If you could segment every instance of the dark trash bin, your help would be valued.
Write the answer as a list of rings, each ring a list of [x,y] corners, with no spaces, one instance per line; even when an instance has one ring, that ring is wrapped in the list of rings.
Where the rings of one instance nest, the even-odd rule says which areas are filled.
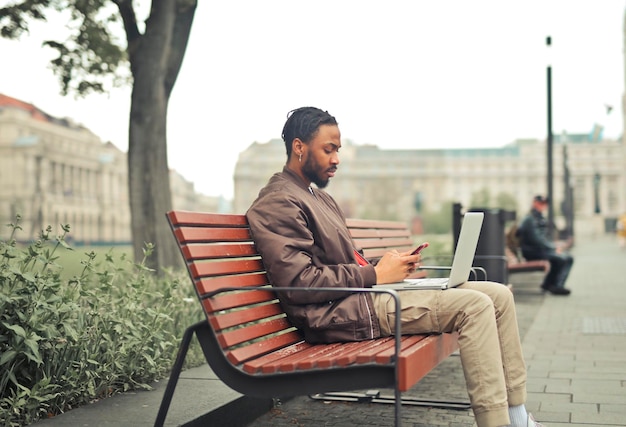
[[[617,222],[618,218],[606,218],[605,217],[604,222],[605,233],[616,233],[617,229]]]
[[[514,221],[517,214],[513,211],[507,211],[503,209],[471,208],[466,212],[480,212],[484,213],[484,219],[477,247],[473,265],[477,267],[482,267],[487,271],[487,280],[507,284],[508,278],[507,261],[505,251],[505,229],[507,221]],[[459,235],[461,222],[463,213],[460,204],[453,205],[453,231],[454,245],[455,251]]]

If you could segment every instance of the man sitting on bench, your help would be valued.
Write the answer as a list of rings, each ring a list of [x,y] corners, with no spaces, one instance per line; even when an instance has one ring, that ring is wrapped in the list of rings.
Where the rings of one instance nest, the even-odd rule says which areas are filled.
[[[303,107],[290,112],[282,133],[287,153],[287,162],[282,171],[274,175],[247,212],[250,228],[272,284],[283,287],[351,287],[366,288],[374,285],[401,281],[414,272],[420,260],[420,255],[390,251],[375,264],[360,265],[355,256],[355,248],[341,210],[333,198],[322,190],[337,171],[341,136],[336,119],[327,112],[313,107]],[[507,287],[491,282],[469,281],[454,289],[401,291],[402,334],[419,334],[459,332],[460,355],[472,407],[478,426],[512,426],[517,427],[540,426],[526,410],[526,369],[521,346],[513,296]],[[290,320],[304,332],[306,341],[316,342],[359,341],[391,335],[395,312],[392,296],[382,293],[353,293],[338,297],[337,293],[309,292],[280,293],[281,302]]]

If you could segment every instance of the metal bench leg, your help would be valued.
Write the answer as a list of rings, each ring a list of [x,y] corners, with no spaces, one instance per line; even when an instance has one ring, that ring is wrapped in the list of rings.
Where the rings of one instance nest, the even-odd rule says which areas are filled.
[[[401,393],[397,384],[396,384],[394,388],[394,397],[395,397],[394,401],[395,423],[395,427],[401,427],[401,418],[402,402],[402,398]]]
[[[192,337],[195,332],[206,324],[206,320],[197,323],[191,326],[186,329],[179,347],[175,362],[172,368],[169,378],[161,403],[154,427],[163,427],[173,396],[184,362]]]
[[[378,390],[369,390],[365,392],[338,392],[320,393],[308,396],[312,399],[316,400],[337,401],[375,403],[379,403],[392,404],[396,405],[396,413],[399,413],[399,406],[406,405],[440,408],[448,409],[465,410],[471,408],[469,401],[463,401],[423,399],[405,396],[405,397],[394,395],[395,396],[381,394]]]

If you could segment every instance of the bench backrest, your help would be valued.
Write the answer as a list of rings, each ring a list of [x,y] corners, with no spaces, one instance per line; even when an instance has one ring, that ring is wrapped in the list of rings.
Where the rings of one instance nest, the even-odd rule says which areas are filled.
[[[373,220],[368,220],[349,218],[346,221],[352,237],[358,247],[362,248],[366,258],[371,259],[382,257],[384,253],[390,250],[395,249],[400,252],[408,250],[412,247],[413,241],[410,232],[405,223],[393,221]]]
[[[255,247],[245,215],[203,213],[180,211],[167,212],[167,217],[186,264],[197,294],[208,320],[225,355],[231,363],[250,371],[259,367],[246,366],[246,361],[252,363],[257,357],[291,345],[305,345],[301,334],[288,321],[269,282],[260,256]],[[380,257],[389,249],[407,250],[413,244],[407,227],[397,222],[349,219],[348,225],[357,245],[363,248],[366,257]],[[236,291],[243,288],[258,288],[253,292]],[[213,293],[222,288],[229,288],[227,292]]]
[[[173,211],[166,214],[171,226],[206,316],[227,359],[233,364],[238,366],[262,354],[302,341],[301,335],[291,326],[270,287],[261,259],[252,240],[246,217],[242,215],[199,213]],[[246,287],[259,288],[258,292],[238,292],[234,289]],[[213,292],[223,288],[230,288],[234,290],[212,296]]]
[[[517,236],[517,231],[518,227],[516,223],[513,223],[505,233],[505,251],[508,257],[511,257],[513,261],[520,262],[524,261],[521,251],[519,239]]]

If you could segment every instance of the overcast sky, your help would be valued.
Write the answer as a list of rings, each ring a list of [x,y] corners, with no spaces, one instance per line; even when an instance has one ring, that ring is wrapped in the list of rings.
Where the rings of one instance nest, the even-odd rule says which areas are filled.
[[[520,138],[545,138],[547,134],[546,68],[550,62],[553,78],[553,133],[589,133],[595,123],[605,126],[604,137],[617,138],[623,131],[621,99],[624,89],[623,25],[626,0],[401,0],[320,0],[316,1],[272,0],[199,1],[186,57],[170,102],[168,124],[169,164],[205,194],[232,197],[232,175],[238,154],[252,143],[279,138],[288,110],[306,105],[321,107],[337,117],[343,137],[357,144],[375,144],[383,148],[500,147]],[[41,41],[56,33],[49,25],[37,28],[19,42],[0,41],[3,63],[0,69],[0,92],[34,104],[51,115],[72,118],[126,151],[130,89],[117,90],[109,95],[95,95],[83,100],[60,97],[58,82],[46,65],[51,55],[41,48]],[[552,47],[546,47],[546,36],[552,36]],[[613,106],[612,114],[607,114],[606,104]]]

